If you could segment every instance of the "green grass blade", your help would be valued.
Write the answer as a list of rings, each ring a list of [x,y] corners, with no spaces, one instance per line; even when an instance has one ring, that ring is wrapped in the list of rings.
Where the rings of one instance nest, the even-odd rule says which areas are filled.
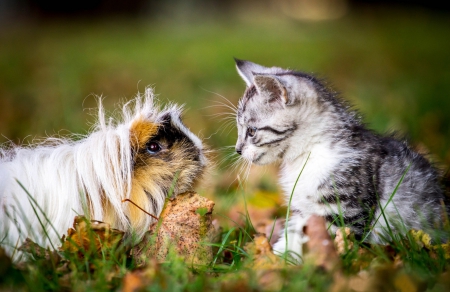
[[[221,252],[224,250],[226,242],[228,239],[230,235],[235,229],[234,227],[230,229],[224,237],[222,241],[222,244],[217,253],[215,257],[214,258],[212,265],[214,267],[217,260]]]
[[[28,196],[29,200],[31,200],[30,203],[33,208],[34,211],[40,222],[40,219],[38,215],[31,202],[32,201],[40,211],[55,233],[59,240],[61,240],[61,237],[59,233],[54,226],[51,221],[47,216],[46,214],[36,201],[31,195],[28,191],[19,180],[16,179],[17,184],[18,183]],[[47,232],[46,235],[48,236]],[[53,243],[52,246],[53,248]]]
[[[290,195],[288,206],[286,214],[285,229],[285,239],[286,243],[285,248],[285,252],[283,256],[286,263],[287,261],[288,239],[288,224],[291,205],[294,192],[299,179],[302,174],[305,167],[310,157],[311,152],[310,152],[296,180],[293,188]]]
[[[390,227],[384,212],[387,207],[392,200],[403,180],[409,170],[411,166],[411,163],[406,169],[393,191],[384,207],[382,206],[380,201],[378,197],[377,199],[380,209],[381,214],[376,218],[375,222],[372,223],[372,227],[373,225],[374,227],[379,220],[382,215],[384,218],[389,231],[391,236],[393,236],[393,233],[391,228]],[[362,241],[365,241],[367,238],[373,231],[369,231],[366,235]]]

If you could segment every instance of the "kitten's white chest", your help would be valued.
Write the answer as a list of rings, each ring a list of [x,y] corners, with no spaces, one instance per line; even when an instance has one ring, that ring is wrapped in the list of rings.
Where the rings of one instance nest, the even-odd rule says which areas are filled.
[[[291,162],[287,162],[283,163],[280,174],[280,183],[284,191],[286,202],[288,205],[292,194],[291,209],[299,210],[306,216],[310,214],[326,215],[330,208],[325,208],[324,204],[317,204],[321,199],[321,195],[318,189],[321,184],[330,178],[332,171],[338,164],[341,161],[342,157],[324,145],[316,145],[311,151],[308,159],[308,154],[301,156]],[[298,178],[297,184],[295,184]]]

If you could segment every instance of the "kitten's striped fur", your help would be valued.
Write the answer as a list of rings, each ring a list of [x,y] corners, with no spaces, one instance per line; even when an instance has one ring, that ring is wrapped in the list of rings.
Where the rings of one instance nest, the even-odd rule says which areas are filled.
[[[370,242],[382,242],[388,239],[386,223],[380,212],[380,206],[384,206],[390,228],[423,229],[430,231],[438,225],[445,208],[442,204],[446,199],[439,184],[438,173],[426,159],[395,138],[381,136],[367,129],[356,114],[318,79],[304,73],[274,67],[268,68],[246,61],[236,60],[237,70],[248,86],[238,105],[237,120],[238,136],[236,150],[245,159],[256,164],[281,163],[280,181],[288,202],[301,168],[305,167],[293,194],[291,207],[292,213],[288,226],[288,244],[283,234],[273,248],[281,254],[287,250],[302,255],[301,246],[305,239],[302,233],[305,222],[312,213],[324,216],[331,225],[331,231],[335,233],[339,220],[335,220],[342,212],[344,224],[351,228],[358,238],[366,237]],[[391,203],[386,204],[404,175]]]

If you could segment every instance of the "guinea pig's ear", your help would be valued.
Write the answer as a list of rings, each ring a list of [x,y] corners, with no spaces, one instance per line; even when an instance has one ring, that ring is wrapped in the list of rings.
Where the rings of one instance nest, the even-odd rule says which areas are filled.
[[[254,78],[255,74],[267,72],[268,68],[262,66],[251,62],[250,61],[240,60],[235,58],[236,66],[237,70],[239,74],[245,82],[247,86],[248,87],[252,85],[254,81]]]

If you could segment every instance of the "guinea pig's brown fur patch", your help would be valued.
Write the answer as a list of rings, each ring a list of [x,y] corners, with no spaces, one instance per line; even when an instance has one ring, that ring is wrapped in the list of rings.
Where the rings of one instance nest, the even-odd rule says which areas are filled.
[[[147,215],[134,205],[135,204],[137,205],[145,210],[149,210],[149,199],[152,200],[152,196],[151,193],[146,193],[141,185],[145,184],[146,189],[158,188],[152,180],[153,174],[149,171],[144,171],[139,167],[134,169],[130,199],[134,203],[132,204],[128,204],[129,212],[129,219],[133,228],[142,228],[148,220],[146,220]],[[146,146],[148,142],[158,131],[158,124],[146,120],[141,116],[133,121],[130,128],[130,142],[134,155],[134,160],[139,159],[140,153]],[[156,165],[150,169],[156,168],[160,168]]]
[[[130,141],[132,149],[136,151],[141,148],[145,147],[146,144],[149,140],[158,130],[158,125],[146,120],[141,116],[132,122],[130,129]]]
[[[134,152],[134,165],[130,200],[145,210],[156,216],[161,212],[166,196],[171,192],[175,194],[191,190],[192,186],[200,177],[205,167],[200,159],[201,151],[195,144],[186,134],[183,129],[176,127],[172,121],[173,117],[171,115],[167,115],[157,124],[141,119],[136,120],[131,126],[130,135],[131,142]],[[128,218],[132,227],[138,230],[143,227],[148,225],[148,221],[152,219],[138,208],[129,203],[129,211]],[[160,146],[160,150],[155,153],[149,151],[148,147],[150,143],[156,143]],[[174,117],[179,120],[179,115]]]

